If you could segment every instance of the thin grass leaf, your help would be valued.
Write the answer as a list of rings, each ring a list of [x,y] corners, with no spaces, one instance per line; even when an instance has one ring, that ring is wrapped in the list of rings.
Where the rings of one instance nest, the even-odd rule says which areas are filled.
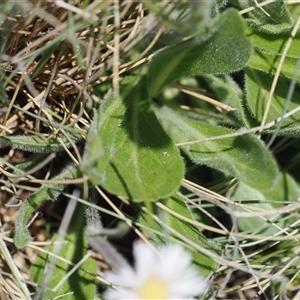
[[[0,35],[0,64],[2,61],[2,55],[5,54],[5,48],[7,44],[11,30],[10,29],[13,23],[13,20],[9,19],[5,13],[0,13],[1,34]],[[5,77],[5,72],[3,68],[0,68],[0,103],[2,103],[4,107],[8,107],[9,105],[9,101],[7,95],[5,91],[6,81],[2,79]],[[11,1],[10,1],[4,0],[6,1],[1,1],[0,6],[0,11],[2,12],[13,11],[14,9],[12,4]]]
[[[27,286],[24,281],[24,279],[12,258],[11,252],[8,248],[3,239],[0,239],[0,251],[2,258],[8,266],[11,271],[13,278],[18,284],[20,289],[23,293],[22,297],[27,300],[32,300],[30,293]]]

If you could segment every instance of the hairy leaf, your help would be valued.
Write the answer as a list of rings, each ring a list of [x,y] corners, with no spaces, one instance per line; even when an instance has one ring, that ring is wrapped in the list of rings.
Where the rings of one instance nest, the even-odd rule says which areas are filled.
[[[223,14],[210,26],[202,31],[194,37],[182,42],[163,49],[155,54],[149,64],[149,79],[148,89],[151,96],[156,94],[167,84],[182,77],[209,74],[221,74],[236,71],[244,67],[251,54],[251,45],[244,35],[244,25],[242,19],[235,10],[228,10]]]
[[[280,56],[276,54],[272,54],[255,49],[255,50],[248,63],[247,66],[256,70],[261,71],[268,74],[275,74],[277,69],[278,69],[280,58]],[[284,77],[292,79],[294,76],[295,68],[296,62],[297,64],[297,59],[289,57],[286,57],[283,64],[281,68],[280,75]],[[299,75],[297,79],[300,83],[300,79]]]
[[[48,184],[44,184],[39,190],[32,194],[29,198],[25,200],[20,208],[16,221],[16,231],[14,239],[14,242],[17,248],[23,248],[27,243],[31,241],[31,237],[26,225],[30,218],[32,214],[44,201],[49,200],[55,201],[64,189],[64,185],[60,184]],[[76,165],[69,166],[60,174],[53,178],[53,180],[60,180],[76,178],[80,177],[80,173]]]
[[[0,148],[12,147],[13,148],[31,152],[38,153],[46,153],[63,151],[64,149],[63,145],[70,149],[72,146],[68,139],[63,135],[60,136],[61,141],[56,137],[48,137],[41,135],[19,135],[17,136],[0,136]],[[78,134],[69,134],[69,138],[74,141],[78,141],[82,137]]]
[[[257,28],[247,28],[247,36],[258,51],[267,53],[279,56],[282,54],[285,47],[288,43],[288,40],[291,36],[291,32],[293,28],[291,27],[286,31],[278,34],[273,34],[259,31]],[[294,38],[293,36],[292,42],[289,47],[286,57],[296,59],[300,56],[300,31]]]
[[[292,202],[296,201],[299,195],[299,189],[297,184],[291,176],[285,173],[280,173],[279,179],[276,185],[269,189],[262,192],[241,182],[238,185],[229,195],[234,200],[244,206],[235,207],[235,210],[241,212],[253,212],[252,216],[246,217],[238,217],[237,221],[240,229],[246,231],[253,233],[254,231],[261,234],[265,234],[269,236],[277,232],[281,229],[286,227],[287,223],[290,225],[294,221],[290,218],[284,220],[283,215],[275,214],[257,216],[259,212],[274,211],[274,209],[286,206],[288,202]]]
[[[137,201],[150,201],[169,196],[178,188],[182,179],[184,167],[178,150],[172,141],[163,130],[154,113],[146,90],[144,78],[139,82],[136,77],[127,77],[121,86],[120,97],[116,97],[113,93],[102,105],[91,126],[83,159],[85,172],[89,175],[91,181],[95,184],[100,184],[110,192]]]
[[[289,42],[293,28],[291,25],[290,27],[280,32],[275,31],[270,33],[270,32],[261,31],[261,27],[247,28],[247,35],[251,41],[255,48],[247,65],[250,67],[268,74],[275,74],[279,66],[280,68],[280,75],[289,78],[294,78],[294,72],[297,61],[300,54],[300,31],[292,38],[292,43]],[[279,62],[287,45],[288,49],[283,64],[280,66]],[[275,28],[280,25],[272,25]],[[300,80],[298,75],[296,79]]]
[[[261,122],[265,111],[273,79],[273,76],[249,69],[246,73],[246,82],[247,102],[252,114],[256,117],[259,122]],[[267,122],[275,120],[284,113],[290,83],[283,78],[279,78],[273,95],[271,104],[267,118]],[[286,129],[280,133],[289,133],[298,135],[299,129],[300,111],[289,118],[284,120],[282,124],[282,129]],[[294,91],[290,102],[287,108],[286,112],[298,107],[300,103],[300,94],[296,91]]]
[[[195,163],[204,164],[220,171],[231,175],[251,186],[260,189],[268,189],[276,183],[278,174],[278,170],[277,165],[272,156],[261,141],[254,134],[249,134],[240,136],[195,144],[181,147]],[[169,109],[163,108],[157,112],[166,130],[176,143],[180,143],[208,138],[233,133],[233,130],[195,120],[189,119],[175,113]]]
[[[293,20],[290,14],[286,8],[283,0],[277,0],[269,3],[259,8],[258,9],[257,4],[264,2],[263,0],[232,0],[230,1],[238,3],[241,9],[246,9],[252,7],[256,8],[248,12],[249,17],[246,22],[251,25],[252,28],[254,26],[261,30],[272,32],[276,28],[277,30],[284,29],[288,26],[292,25]]]

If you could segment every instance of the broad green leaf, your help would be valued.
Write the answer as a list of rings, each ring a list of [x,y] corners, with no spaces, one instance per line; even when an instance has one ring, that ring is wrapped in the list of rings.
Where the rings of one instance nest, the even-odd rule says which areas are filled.
[[[54,271],[47,285],[47,289],[43,295],[44,300],[53,299],[55,297],[67,300],[84,299],[94,299],[96,289],[95,276],[91,275],[96,273],[96,266],[95,261],[91,258],[89,258],[80,265],[80,269],[78,269],[65,281],[62,284],[56,292],[51,290],[61,283],[71,270],[73,266],[64,261],[57,259]],[[76,264],[83,258],[86,253],[87,245],[87,241],[84,235],[85,218],[84,217],[84,210],[82,205],[78,204],[71,221],[68,232],[65,237],[65,242],[62,246],[60,253],[55,253],[60,257],[75,264]],[[32,266],[30,269],[30,278],[35,284],[42,285],[49,269],[49,266],[53,257],[49,256],[45,253],[41,253],[37,261]],[[45,247],[52,254],[55,247],[53,245]],[[55,234],[51,240],[54,244],[58,238],[58,234]]]
[[[279,231],[276,227],[272,226],[274,223],[281,228],[284,228],[284,222],[279,220],[278,219],[278,215],[275,220],[274,215],[261,216],[257,216],[258,213],[264,211],[269,211],[273,209],[272,201],[268,201],[265,199],[263,194],[255,189],[248,186],[241,182],[240,182],[234,192],[231,198],[237,202],[243,205],[244,209],[240,206],[239,208],[235,207],[235,210],[239,212],[253,212],[251,217],[237,217],[237,223],[241,231],[247,231],[253,233],[253,232],[261,234],[271,235]],[[271,218],[273,222],[269,222]]]
[[[241,9],[246,9],[254,6],[254,9],[248,12],[249,19],[247,19],[248,25],[250,22],[251,27],[256,26],[257,28],[271,32],[273,31],[274,25],[278,28],[279,26],[283,29],[292,24],[293,20],[286,8],[283,0],[277,0],[269,3],[260,8],[257,7],[257,3],[261,3],[265,0],[232,0],[230,1],[238,3]]]
[[[247,18],[246,23],[249,27],[253,27],[258,30],[267,34],[275,35],[278,34],[284,33],[291,32],[291,25],[290,23],[276,24],[263,24],[259,21],[252,19],[248,19]]]
[[[233,176],[252,187],[259,189],[267,189],[271,187],[276,183],[278,174],[278,169],[275,161],[270,153],[262,142],[254,134],[249,134],[240,136],[213,141],[198,143],[186,146],[182,146],[182,150],[186,152],[193,162],[206,165],[225,173]],[[176,143],[181,143],[203,139],[232,133],[236,131],[196,120],[185,118],[167,108],[161,108],[157,113],[163,124],[165,129]]]
[[[279,62],[280,58],[278,55],[270,54],[256,49],[251,57],[249,62],[248,62],[247,66],[262,72],[269,74],[275,74],[278,67]],[[295,67],[297,60],[293,58],[287,57],[285,59],[280,72],[281,76],[283,76],[287,78],[293,78]],[[297,80],[300,81],[300,79]]]
[[[195,36],[187,40],[171,46],[159,51],[154,55],[149,64],[148,85],[148,89],[151,96],[156,95],[164,86],[173,81],[182,77],[209,74],[221,74],[236,71],[244,67],[251,54],[251,45],[244,35],[244,23],[236,10],[229,10],[224,13],[210,26],[204,29]]]
[[[299,17],[300,13],[300,6],[295,3],[293,4],[295,5],[287,5],[287,10],[288,8],[289,12],[294,20],[295,21],[297,21]]]
[[[220,252],[217,245],[208,240],[201,232],[200,228],[196,226],[191,214],[189,208],[183,199],[177,195],[174,195],[167,199],[164,203],[174,214],[167,212],[161,208],[156,212],[162,222],[201,247],[211,251],[216,254]],[[202,275],[207,275],[215,269],[216,265],[216,261],[190,246],[189,247],[185,241],[184,243],[186,248],[193,256],[194,261],[198,267]],[[170,233],[164,227],[154,220],[151,220],[149,225],[149,218],[146,213],[142,213],[140,220],[146,227],[149,227],[154,230],[151,233],[150,237],[157,246],[165,243],[166,235],[170,237]],[[180,237],[176,236],[176,234],[171,234],[172,238],[180,241]]]
[[[72,146],[68,139],[64,135],[60,135],[61,143],[57,137],[48,137],[41,135],[21,135],[19,136],[0,136],[0,148],[10,147],[26,151],[37,153],[46,153],[63,151],[65,149],[63,146],[64,144],[67,148],[71,148]],[[69,137],[75,142],[82,138],[79,134],[70,134],[69,132]]]
[[[14,243],[17,248],[21,248],[25,247],[27,243],[31,241],[31,237],[26,225],[30,218],[32,214],[44,201],[49,200],[55,201],[64,189],[64,185],[60,184],[43,184],[41,188],[24,201],[20,208],[16,221],[16,231],[14,239]],[[54,177],[53,180],[60,180],[76,178],[80,177],[80,173],[76,165],[69,166],[60,174]]]
[[[121,86],[120,97],[116,97],[113,93],[102,105],[91,126],[83,160],[85,170],[93,184],[99,184],[112,193],[137,201],[150,201],[166,197],[178,189],[183,176],[184,166],[178,150],[172,141],[163,130],[154,113],[145,87],[145,80],[138,81],[136,77],[127,77]]]
[[[250,69],[246,71],[246,81],[247,103],[250,109],[252,114],[256,117],[259,122],[261,122],[265,111],[273,79],[273,76],[259,72]],[[276,87],[268,114],[267,118],[267,122],[275,120],[283,114],[284,109],[288,93],[290,83],[284,78],[279,78]],[[282,124],[282,128],[284,131],[281,130],[280,133],[289,133],[297,136],[300,128],[299,126],[300,114],[299,112],[288,118],[284,120]],[[288,108],[288,112],[289,111],[299,106],[300,102],[300,94],[295,90],[290,101]]]
[[[276,185],[269,189],[262,192],[254,188],[252,188],[241,182],[238,185],[229,195],[234,201],[238,202],[244,206],[235,207],[236,211],[243,212],[249,212],[253,211],[253,215],[248,217],[238,217],[237,221],[240,229],[242,230],[251,232],[256,231],[261,234],[271,235],[277,232],[282,228],[286,227],[288,221],[288,225],[292,224],[293,220],[289,219],[285,221],[282,215],[275,214],[257,216],[254,212],[270,211],[287,205],[287,202],[292,202],[296,201],[299,195],[299,189],[294,179],[289,175],[285,173],[280,173],[279,179]],[[276,224],[279,228],[273,225]]]
[[[278,201],[282,201],[285,200],[294,202],[295,200],[296,202],[299,197],[299,188],[297,183],[288,173],[280,172],[279,177],[278,183],[272,188],[267,190],[263,192],[266,199],[273,199]],[[282,205],[275,205],[274,203],[274,207],[279,207]]]
[[[166,44],[171,40],[168,37],[166,42],[166,35],[172,38],[172,42],[181,40],[184,37],[189,36],[198,31],[205,26],[210,19],[211,7],[211,1],[192,2],[177,1],[173,3],[171,10],[167,9],[170,7],[168,2],[164,3],[160,1],[144,1],[143,6],[147,9],[148,13],[150,12],[154,14],[158,18],[164,22],[165,28],[165,33],[164,37],[159,40]],[[160,2],[159,4],[155,2]],[[218,1],[220,0],[213,0]]]
[[[184,110],[184,115],[188,118],[210,123],[211,124],[219,125],[227,127],[235,127],[235,126],[240,123],[234,117],[230,118],[229,116],[224,113],[223,115],[217,112],[206,110],[208,111],[202,110],[200,115],[198,111],[186,110],[185,112]]]
[[[278,68],[281,57],[291,35],[292,27],[290,27],[279,33],[278,30],[274,30],[274,32],[269,32],[261,31],[261,27],[255,27],[253,28],[247,28],[247,35],[251,41],[255,49],[248,63],[248,66],[257,70],[259,70],[269,74],[274,74]],[[295,67],[300,53],[300,32],[293,37],[292,43],[289,46],[289,48],[283,64],[281,68],[281,76],[289,78],[293,78],[294,74]],[[279,25],[274,26],[274,28]]]
[[[275,55],[282,55],[284,48],[288,44],[288,40],[291,36],[291,32],[293,28],[291,27],[287,31],[280,33],[275,34],[263,32],[260,31],[256,28],[247,28],[246,33],[247,31],[246,37],[247,36],[255,48],[260,51]],[[300,31],[294,38],[293,36],[292,42],[289,47],[289,49],[287,53],[287,57],[297,59],[300,54]]]

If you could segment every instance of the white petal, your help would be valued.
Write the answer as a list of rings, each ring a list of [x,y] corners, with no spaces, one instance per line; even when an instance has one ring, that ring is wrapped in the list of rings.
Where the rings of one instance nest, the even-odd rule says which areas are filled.
[[[195,268],[191,267],[192,259],[191,255],[178,245],[170,245],[164,247],[161,251],[162,264],[161,265],[161,275],[169,284],[173,299],[176,298],[183,298],[195,296],[203,293],[208,286],[205,280],[200,276]]]
[[[133,293],[131,289],[124,289],[120,290],[108,289],[102,295],[104,300],[110,300],[131,299],[139,299],[139,296],[135,293]]]
[[[122,295],[123,294],[119,291],[111,289],[106,290],[103,294],[103,296],[102,294],[104,300],[114,300],[121,299]]]
[[[163,278],[167,279],[172,281],[179,277],[181,277],[181,275],[185,270],[190,265],[192,260],[190,254],[178,245],[169,245],[161,249],[161,260],[160,273]]]
[[[172,295],[175,295],[180,298],[189,297],[191,297],[202,294],[206,289],[208,286],[207,282],[202,278],[198,276],[196,278],[196,274],[195,272],[193,276],[183,276],[178,280],[174,282],[170,283],[170,287]]]
[[[112,271],[108,271],[104,273],[104,278],[112,284],[121,286],[128,287],[133,286],[135,282],[136,284],[137,279],[136,275],[133,269],[129,265],[125,267],[123,267],[116,273]]]
[[[156,273],[159,263],[159,257],[150,247],[150,246],[145,243],[141,241],[138,241],[134,243],[134,248],[135,268],[137,277],[139,282],[143,282],[152,275]]]
[[[167,298],[172,300],[177,299],[191,299],[195,296],[202,294],[208,286],[208,283],[201,277],[199,275],[196,268],[191,265],[192,261],[191,255],[178,245],[163,246],[159,255],[154,251],[148,245],[141,241],[139,241],[134,243],[133,251],[135,262],[135,266],[134,270],[131,266],[123,267],[118,273],[108,272],[105,273],[105,278],[112,283],[119,286],[120,290],[109,289],[104,294],[104,300],[127,299],[140,299],[136,292],[139,287],[151,276],[156,275],[167,283],[170,294]]]

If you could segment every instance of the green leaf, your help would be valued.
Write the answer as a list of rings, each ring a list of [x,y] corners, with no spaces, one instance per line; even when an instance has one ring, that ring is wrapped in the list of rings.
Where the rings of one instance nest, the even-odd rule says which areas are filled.
[[[228,75],[220,75],[218,76],[208,75],[204,77],[205,81],[209,84],[210,89],[212,89],[216,95],[216,99],[220,99],[224,103],[228,104],[237,110],[232,112],[233,114],[237,115],[238,119],[242,121],[244,125],[248,127],[248,128],[252,127],[257,126],[257,121],[250,115],[248,110],[245,106],[245,97],[244,93],[234,80]]]
[[[250,187],[241,182],[235,190],[231,198],[237,202],[243,204],[246,208],[245,210],[240,207],[238,208],[235,207],[235,210],[239,212],[253,212],[251,217],[237,217],[237,223],[240,229],[240,230],[249,232],[253,233],[253,232],[261,234],[271,235],[277,232],[279,229],[269,224],[275,223],[274,215],[264,216],[257,216],[256,212],[267,211],[274,209],[271,201],[267,201],[262,193],[253,188]],[[280,227],[280,228],[284,228],[284,221],[279,221],[276,225]],[[269,220],[272,219],[272,222]]]
[[[288,45],[290,36],[293,29],[292,26],[286,30],[282,32],[278,33],[261,32],[259,28],[248,28],[248,32],[247,35],[251,41],[255,48],[249,61],[247,65],[252,68],[270,74],[275,74],[279,66],[279,63],[285,48]],[[298,58],[300,54],[300,32],[298,32],[293,38],[292,42],[289,46],[286,56],[282,65],[280,75],[289,78],[294,78],[295,67],[297,63]],[[300,81],[299,75],[296,79]]]
[[[37,166],[45,160],[49,155],[50,154],[39,153],[37,154],[33,154],[28,158],[27,158],[25,162],[20,163],[16,165],[13,173],[17,175],[23,174],[29,171]]]
[[[45,45],[43,49],[44,50],[42,54],[40,55],[41,59],[39,61],[36,65],[33,71],[30,75],[30,78],[33,79],[39,74],[50,59],[53,54],[60,45],[61,45],[62,41],[60,40],[55,40]],[[33,60],[34,60],[33,56],[32,59]]]
[[[36,153],[47,153],[63,151],[65,149],[62,145],[64,144],[67,148],[71,148],[73,146],[64,135],[60,135],[61,143],[57,137],[48,137],[41,135],[21,135],[19,136],[0,136],[0,148],[4,148],[11,147],[13,148]],[[81,136],[78,134],[72,134],[68,133],[70,138],[75,142],[81,139]]]
[[[297,21],[299,17],[300,13],[300,6],[295,3],[295,5],[288,5],[286,6],[289,11],[289,12],[294,20],[295,21]]]
[[[247,19],[247,23],[251,25],[252,28],[254,26],[261,30],[266,30],[264,31],[272,32],[275,26],[279,31],[279,28],[284,29],[288,26],[291,26],[293,22],[292,18],[288,11],[287,11],[283,0],[277,0],[269,3],[260,8],[257,8],[257,3],[262,3],[264,0],[239,0],[237,1],[242,9],[252,7],[256,8],[247,13],[251,18]]]
[[[209,74],[222,74],[239,70],[245,66],[251,54],[251,45],[244,35],[244,25],[242,20],[237,11],[233,10],[229,10],[224,13],[210,26],[202,31],[194,37],[182,42],[164,49],[156,53],[151,60],[149,64],[149,79],[148,89],[151,96],[155,95],[167,84],[182,77]]]
[[[138,81],[136,77],[127,77],[121,86],[120,97],[116,97],[113,93],[102,105],[91,126],[83,159],[85,170],[93,184],[99,184],[112,193],[137,201],[151,201],[168,196],[178,189],[183,176],[184,166],[178,150],[172,141],[163,130],[154,113],[145,87],[145,80]]]
[[[295,200],[296,202],[299,197],[299,188],[297,183],[289,174],[284,172],[280,172],[279,174],[279,178],[278,183],[271,188],[265,191],[263,191],[264,194],[266,199],[272,199],[280,201],[285,200],[294,202]],[[281,207],[281,205],[274,205],[274,207]]]
[[[247,102],[252,114],[256,117],[259,122],[261,122],[265,111],[273,79],[273,76],[252,70],[246,70],[246,82]],[[290,84],[285,78],[279,78],[273,95],[271,104],[266,121],[269,122],[275,120],[283,114]],[[290,132],[293,135],[299,135],[300,125],[299,127],[300,111],[282,122],[282,129],[278,134],[286,134]],[[300,94],[295,90],[288,107],[288,111],[289,111],[299,106],[300,102]]]
[[[276,185],[269,189],[262,192],[254,188],[252,188],[241,182],[238,185],[229,195],[233,200],[246,206],[244,210],[241,206],[235,208],[236,211],[243,212],[253,212],[252,216],[246,217],[238,217],[237,222],[241,230],[251,232],[256,231],[267,236],[269,236],[277,232],[282,228],[284,228],[288,225],[292,224],[294,220],[289,218],[285,222],[282,215],[275,214],[256,216],[254,212],[270,211],[287,205],[287,202],[292,202],[296,201],[299,195],[299,189],[294,179],[286,173],[280,173],[279,179]],[[276,224],[279,228],[273,225]]]
[[[94,299],[96,290],[95,277],[89,273],[96,274],[96,265],[94,259],[89,258],[80,265],[81,269],[77,269],[56,291],[49,290],[57,287],[55,286],[65,279],[64,278],[73,267],[73,266],[59,259],[57,259],[54,271],[47,285],[47,289],[43,295],[43,299],[53,299],[55,297],[68,300],[83,299]],[[84,217],[84,208],[82,204],[77,204],[77,207],[73,215],[64,243],[58,256],[75,264],[79,262],[83,258],[86,253],[87,245],[87,241],[84,235],[85,220]],[[45,253],[41,253],[37,261],[32,266],[30,269],[30,280],[37,284],[42,285],[49,269],[49,266],[53,257],[49,256]],[[45,247],[49,252],[53,253],[55,245]],[[58,234],[55,234],[51,240],[55,244],[58,239]]]
[[[291,35],[292,27],[290,27],[287,31],[280,33],[274,34],[260,31],[256,28],[247,28],[247,36],[253,45],[258,51],[265,52],[271,54],[280,56],[288,42]],[[287,57],[291,58],[298,59],[300,52],[300,31],[295,37],[294,37],[287,53]]]
[[[274,185],[277,181],[278,169],[275,161],[270,153],[262,142],[254,134],[247,134],[241,136],[194,144],[182,147],[193,162],[206,165],[225,173],[234,176],[250,186],[260,189],[267,189]],[[186,118],[166,108],[162,108],[156,112],[160,118],[165,129],[176,143],[180,143],[208,138],[233,133],[234,131],[229,129],[199,121]]]
[[[173,212],[171,213],[159,208],[157,214],[162,222],[201,247],[211,251],[216,254],[219,254],[220,250],[216,244],[209,240],[201,233],[200,229],[196,226],[191,214],[189,208],[183,199],[179,195],[174,195],[168,199],[163,203]],[[194,249],[192,246],[188,246],[186,242],[183,241],[186,249],[193,255],[193,258],[202,275],[205,276],[212,272],[216,266],[216,261],[208,256],[203,254],[198,250]],[[165,235],[170,235],[164,227],[164,226],[153,220],[149,221],[149,217],[146,213],[142,213],[140,220],[146,227],[149,227],[154,230],[150,233],[150,239],[158,246],[165,243],[166,238]],[[181,238],[171,233],[172,238],[179,241]]]
[[[277,69],[278,69],[280,59],[280,55],[274,54],[269,53],[255,49],[247,65],[247,66],[256,70],[261,71],[268,74],[275,74]],[[286,57],[283,63],[280,71],[280,75],[284,77],[292,79],[294,77],[295,67],[297,63],[297,59],[292,57]],[[297,81],[300,82],[300,78],[298,75]]]
[[[226,5],[228,1],[229,0],[212,0],[211,2],[210,0],[211,8],[211,16],[213,17],[218,16],[220,12]]]
[[[49,200],[55,201],[63,190],[65,186],[61,184],[44,184],[39,190],[34,193],[27,199],[23,203],[20,208],[16,221],[16,231],[14,239],[14,243],[17,248],[21,248],[25,247],[27,243],[31,241],[31,237],[26,225],[30,218],[32,214],[44,201]],[[60,180],[76,178],[81,177],[78,169],[76,165],[71,165],[66,168],[62,173],[53,178],[53,180]]]

